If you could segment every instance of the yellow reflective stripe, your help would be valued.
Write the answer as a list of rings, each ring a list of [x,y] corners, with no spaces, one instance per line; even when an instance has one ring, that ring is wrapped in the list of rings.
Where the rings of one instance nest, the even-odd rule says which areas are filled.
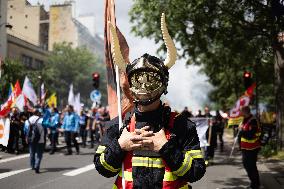
[[[107,147],[101,145],[99,146],[98,147],[96,151],[96,154],[100,154],[103,153],[106,148]]]
[[[203,156],[204,155],[199,154],[201,155],[197,155],[191,157],[194,159],[201,158],[202,160]]]
[[[133,181],[132,174],[132,172],[124,171],[124,177],[125,181]],[[122,171],[120,171],[119,174],[120,177],[122,177]]]
[[[163,181],[174,181],[178,179],[178,177],[171,172],[165,172],[164,176]]]
[[[259,140],[259,138],[251,139],[246,139],[242,137],[241,140],[241,142],[254,143],[258,140]]]
[[[203,156],[201,150],[191,150],[187,152],[190,153],[190,156],[195,159],[198,158],[203,158]]]
[[[190,154],[193,153],[201,153],[201,150],[190,150],[185,152],[189,152]]]
[[[193,158],[190,155],[190,151],[189,151],[185,153],[185,157],[183,162],[181,166],[178,170],[172,172],[175,174],[179,176],[183,176],[191,167]]]
[[[103,152],[100,156],[100,162],[103,166],[104,168],[112,172],[118,172],[120,169],[121,168],[117,169],[114,168],[106,162],[104,157],[104,153]]]
[[[185,185],[178,189],[189,189],[189,185],[187,184]]]
[[[136,166],[151,167],[160,168],[165,167],[165,166],[162,159],[161,158],[157,158],[143,157],[133,157],[132,160],[132,166]]]
[[[141,167],[147,167],[158,168],[162,168],[166,166],[162,165],[153,164],[141,163],[132,163],[132,166]]]
[[[113,189],[118,189],[118,187],[114,184],[112,188]]]
[[[259,132],[255,134],[257,135],[255,136],[258,136],[258,138],[261,134],[261,132]]]

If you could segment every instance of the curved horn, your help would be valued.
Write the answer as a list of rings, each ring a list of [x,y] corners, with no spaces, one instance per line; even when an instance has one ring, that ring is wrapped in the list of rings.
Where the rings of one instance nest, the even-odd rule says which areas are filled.
[[[110,28],[112,43],[111,42],[112,50],[112,55],[114,62],[119,68],[121,71],[125,72],[126,68],[126,63],[122,55],[118,38],[117,33],[115,27],[110,23],[112,22],[108,22],[109,28]]]
[[[167,50],[167,57],[164,63],[167,68],[170,69],[175,63],[177,56],[177,50],[172,39],[169,34],[168,31],[165,20],[165,15],[166,14],[162,13],[161,20],[161,28],[163,36],[163,39],[165,43]]]

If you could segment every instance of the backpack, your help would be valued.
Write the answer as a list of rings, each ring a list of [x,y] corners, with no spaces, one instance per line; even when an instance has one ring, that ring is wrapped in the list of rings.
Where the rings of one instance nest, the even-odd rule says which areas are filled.
[[[28,119],[29,124],[28,137],[27,136],[28,143],[38,143],[40,139],[41,136],[39,128],[38,121],[41,118],[39,118],[34,122],[36,123],[31,124],[29,120]]]

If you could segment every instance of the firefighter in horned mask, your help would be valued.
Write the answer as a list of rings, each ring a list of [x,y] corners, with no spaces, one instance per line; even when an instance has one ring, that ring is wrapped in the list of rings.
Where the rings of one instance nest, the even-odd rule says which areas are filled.
[[[173,42],[168,33],[165,22],[165,17],[163,13],[161,20],[161,26],[163,37],[167,47],[167,58],[164,62],[156,57],[146,54],[130,63],[126,66],[123,60],[118,42],[116,31],[112,25],[110,26],[113,42],[113,58],[115,62],[121,70],[126,72],[127,77],[135,106],[134,109],[126,113],[123,120],[123,127],[119,129],[117,117],[109,122],[110,127],[107,130],[101,145],[97,149],[95,154],[94,161],[97,171],[102,175],[106,177],[118,176],[115,182],[113,188],[118,188],[157,189],[166,188],[170,189],[177,188],[190,188],[189,182],[194,182],[202,178],[205,172],[205,164],[200,149],[198,136],[195,128],[195,124],[182,114],[178,115],[171,111],[170,107],[163,105],[160,99],[161,95],[167,92],[167,88],[169,77],[168,69],[174,65],[176,58],[176,49]]]

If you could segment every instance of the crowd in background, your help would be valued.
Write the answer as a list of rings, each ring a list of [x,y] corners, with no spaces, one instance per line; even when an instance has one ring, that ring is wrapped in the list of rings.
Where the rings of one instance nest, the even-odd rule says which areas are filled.
[[[220,147],[220,151],[223,152],[224,148],[224,141],[223,139],[224,129],[227,123],[227,119],[222,116],[221,115],[219,110],[216,110],[214,115],[211,114],[210,111],[209,107],[206,106],[204,109],[204,115],[200,109],[194,116],[193,114],[186,106],[182,112],[182,114],[190,119],[191,118],[208,118],[208,124],[209,126],[206,132],[206,137],[208,144],[203,150],[204,152],[205,163],[208,164],[213,162],[214,154],[217,147],[217,142],[219,138]]]
[[[10,120],[10,133],[7,147],[1,146],[1,149],[7,153],[13,153],[17,154],[27,152],[29,148],[27,138],[30,122],[29,118],[35,115],[42,119],[41,124],[44,129],[44,139],[45,149],[49,149],[50,154],[54,154],[59,143],[59,137],[63,137],[67,146],[67,151],[65,155],[72,155],[72,142],[75,147],[77,155],[80,153],[79,146],[79,141],[84,149],[88,144],[90,148],[94,148],[95,142],[100,142],[104,129],[104,123],[110,119],[107,108],[99,106],[88,109],[82,106],[80,113],[75,112],[72,105],[68,105],[60,111],[55,107],[50,107],[43,105],[38,105],[34,108],[24,107],[24,111],[20,112],[18,108],[13,107],[8,117]]]
[[[38,105],[33,109],[29,109],[26,105],[21,113],[17,108],[13,107],[9,115],[10,121],[10,133],[8,145],[7,147],[2,146],[2,151],[18,154],[28,151],[29,147],[27,140],[27,135],[30,123],[29,122],[29,118],[39,111],[39,117],[42,118],[42,125],[45,131],[44,142],[44,146],[45,150],[49,150],[50,155],[56,152],[59,141],[59,137],[64,138],[66,145],[66,150],[65,155],[73,155],[72,146],[75,146],[76,154],[80,154],[80,146],[83,148],[87,147],[94,148],[94,144],[100,142],[100,141],[105,130],[105,122],[110,120],[109,112],[106,107],[94,107],[90,109],[85,108],[82,106],[80,113],[75,112],[72,105],[68,105],[60,111],[55,107],[42,106]],[[209,161],[214,158],[214,152],[217,147],[217,140],[219,139],[221,153],[224,145],[223,138],[224,128],[226,124],[226,119],[223,118],[218,110],[216,112],[213,117],[208,107],[204,107],[204,113],[200,110],[194,115],[186,106],[181,113],[188,118],[210,118],[208,124],[210,126],[206,133],[206,138],[209,144],[204,150],[204,155],[206,160]]]

